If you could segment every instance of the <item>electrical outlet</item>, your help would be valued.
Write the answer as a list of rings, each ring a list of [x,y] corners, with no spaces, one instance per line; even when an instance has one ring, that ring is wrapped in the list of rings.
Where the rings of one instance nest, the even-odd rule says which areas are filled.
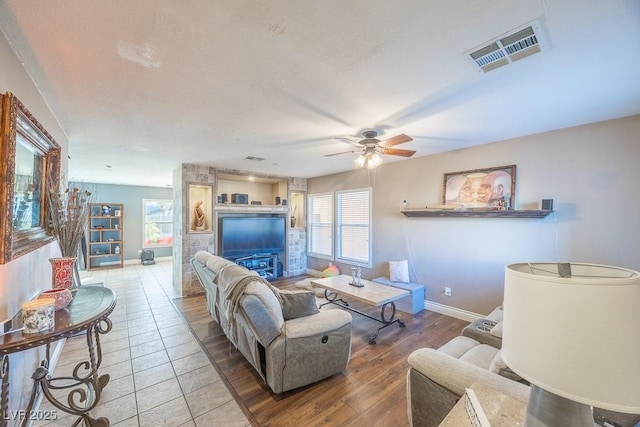
[[[452,294],[451,288],[449,287],[445,287],[445,296],[446,296],[450,297]]]

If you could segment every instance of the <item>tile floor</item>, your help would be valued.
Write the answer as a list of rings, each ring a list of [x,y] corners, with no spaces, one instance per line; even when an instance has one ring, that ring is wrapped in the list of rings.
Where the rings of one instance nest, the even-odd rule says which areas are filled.
[[[83,283],[102,282],[117,293],[117,305],[110,317],[114,327],[108,334],[101,336],[103,359],[99,374],[110,373],[110,380],[101,397],[100,404],[90,413],[94,418],[106,416],[113,427],[144,426],[207,426],[246,426],[250,425],[184,321],[169,300],[177,296],[172,287],[172,261],[160,261],[151,266],[129,265],[121,269],[81,272]],[[78,362],[86,359],[87,354],[85,336],[67,339],[53,376],[68,375]],[[51,427],[71,425],[75,419],[58,411],[59,420],[35,425]],[[41,409],[55,409],[49,402],[42,402]]]

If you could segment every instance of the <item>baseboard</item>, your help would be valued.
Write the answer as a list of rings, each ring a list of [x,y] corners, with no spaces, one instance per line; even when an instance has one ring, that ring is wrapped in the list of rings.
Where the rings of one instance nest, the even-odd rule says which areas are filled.
[[[138,258],[134,259],[132,259],[124,260],[123,264],[126,265],[130,265],[141,264],[141,260]],[[163,261],[168,261],[172,260],[172,256],[166,256],[164,257],[156,257],[155,256],[154,261],[158,262]]]
[[[459,319],[467,321],[472,322],[485,316],[479,314],[453,307],[430,301],[425,301],[425,309]]]

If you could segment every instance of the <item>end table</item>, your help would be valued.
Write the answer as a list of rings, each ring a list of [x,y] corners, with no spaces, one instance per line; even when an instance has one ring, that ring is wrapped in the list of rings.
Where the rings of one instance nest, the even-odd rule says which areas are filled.
[[[515,427],[524,425],[525,412],[527,403],[515,398],[508,396],[497,390],[483,383],[477,382],[470,387],[475,393],[492,427]],[[452,427],[471,426],[470,420],[465,409],[465,399],[463,395],[439,426]]]
[[[21,426],[27,426],[39,388],[45,396],[57,409],[79,416],[74,426],[78,425],[83,421],[85,426],[108,427],[110,422],[105,418],[94,419],[88,414],[98,403],[103,389],[109,381],[109,374],[98,376],[98,369],[102,361],[102,354],[99,335],[108,333],[113,327],[108,317],[116,306],[116,294],[109,288],[90,286],[80,286],[71,303],[65,308],[55,311],[55,327],[42,333],[23,334],[21,330],[14,331],[0,337],[0,353],[2,360],[0,372],[2,383],[0,410],[0,427],[7,426],[8,415],[9,355],[46,344],[46,358],[31,376],[34,382],[30,400],[24,414]],[[70,377],[51,377],[49,372],[50,344],[61,339],[70,337],[79,333],[85,333],[88,350],[88,360],[77,364]],[[52,395],[52,390],[69,390],[67,400],[59,399]]]

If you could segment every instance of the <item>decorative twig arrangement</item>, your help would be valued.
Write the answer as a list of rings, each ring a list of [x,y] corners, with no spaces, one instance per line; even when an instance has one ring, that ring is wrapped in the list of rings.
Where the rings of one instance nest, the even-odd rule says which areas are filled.
[[[51,186],[47,189],[47,197],[49,205],[50,219],[50,233],[55,237],[59,244],[61,251],[62,257],[75,257],[87,226],[89,214],[89,205],[91,193],[85,189],[80,189],[76,187],[61,187],[59,182],[53,182]]]

